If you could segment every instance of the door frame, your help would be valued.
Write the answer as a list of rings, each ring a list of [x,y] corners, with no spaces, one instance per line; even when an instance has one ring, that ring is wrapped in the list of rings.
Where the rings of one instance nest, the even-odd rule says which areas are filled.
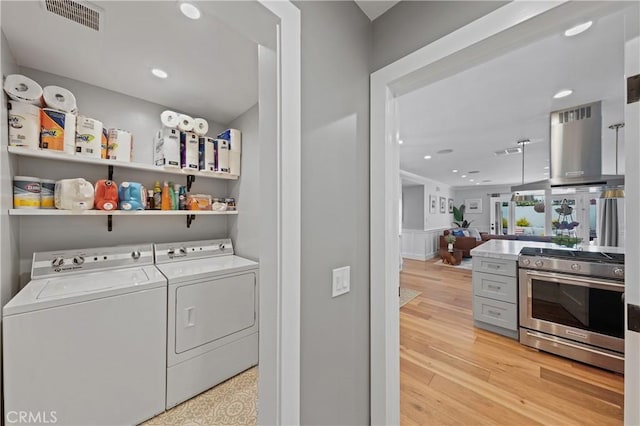
[[[546,34],[565,29],[568,21],[578,22],[595,13],[615,12],[631,5],[623,2],[580,2],[557,1],[553,2],[512,2],[429,44],[385,67],[371,74],[370,87],[371,104],[370,115],[371,152],[370,157],[370,239],[371,243],[370,262],[371,289],[370,294],[370,385],[371,423],[375,425],[395,425],[400,423],[399,310],[397,295],[399,280],[398,260],[399,246],[397,235],[399,221],[397,203],[398,197],[399,151],[396,123],[397,108],[396,97],[441,78],[454,70],[459,71],[501,54],[513,48],[515,39],[522,43],[535,40]],[[632,173],[636,180],[630,179],[633,166],[627,166],[627,217],[632,217],[629,211],[632,206],[638,207],[637,173]],[[632,408],[637,412],[629,413],[635,401],[627,400],[625,404],[625,418],[631,425],[640,422],[640,408]],[[640,278],[638,269],[627,268],[627,281],[633,283]],[[627,240],[639,234],[637,225],[628,223]],[[627,245],[627,253],[637,258],[640,254],[636,240],[633,247]],[[634,146],[633,154],[637,165],[639,154]]]
[[[269,315],[261,314],[259,359],[266,362],[261,362],[258,387],[261,394],[258,415],[258,425],[300,424],[300,307],[301,221],[301,12],[291,1],[256,0],[281,20],[276,29],[276,123],[275,154],[276,158],[275,173],[276,190],[275,205],[276,211],[274,228],[261,233],[261,247],[273,247],[276,251],[264,254],[270,265],[261,272],[261,306],[271,305]]]

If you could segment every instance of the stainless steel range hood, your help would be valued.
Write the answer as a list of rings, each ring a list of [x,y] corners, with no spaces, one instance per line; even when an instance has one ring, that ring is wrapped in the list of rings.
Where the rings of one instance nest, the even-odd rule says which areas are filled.
[[[615,187],[624,185],[624,175],[602,175],[602,143],[601,139],[602,129],[601,101],[552,112],[550,116],[550,179],[515,186],[511,187],[512,192],[519,192],[541,190],[557,187],[579,187],[584,186],[607,187]]]

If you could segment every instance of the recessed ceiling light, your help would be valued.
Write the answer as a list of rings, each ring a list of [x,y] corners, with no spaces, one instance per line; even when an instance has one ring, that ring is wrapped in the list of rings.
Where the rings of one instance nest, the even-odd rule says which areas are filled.
[[[167,72],[164,71],[164,70],[157,68],[155,68],[151,70],[151,73],[155,76],[162,79],[166,79],[168,76]]]
[[[442,149],[444,150],[440,150],[435,153],[439,154],[448,154],[453,152],[453,149]]]
[[[566,89],[558,92],[552,97],[555,99],[557,99],[565,97],[570,95],[574,92],[570,89]]]
[[[476,185],[480,185],[480,182],[477,182]]]
[[[575,26],[565,31],[564,34],[565,36],[569,37],[577,35],[585,31],[591,27],[593,22],[589,21]]]
[[[425,155],[424,158],[424,159],[428,159],[426,160],[433,158],[429,155]]]
[[[400,145],[403,144],[403,140],[398,140],[398,142]]]
[[[474,179],[469,179],[470,182],[474,182]]]
[[[187,17],[194,20],[198,19],[201,17],[201,13],[199,9],[194,5],[191,3],[185,2],[181,2],[179,8],[180,6],[180,11]]]
[[[460,176],[463,178],[464,178],[468,177],[465,175]]]
[[[459,170],[455,169],[451,171],[454,173],[457,173],[458,171]]]
[[[545,177],[546,175],[550,175],[549,174],[548,172],[544,172]]]
[[[547,170],[549,169],[549,166],[545,166],[544,169]]]

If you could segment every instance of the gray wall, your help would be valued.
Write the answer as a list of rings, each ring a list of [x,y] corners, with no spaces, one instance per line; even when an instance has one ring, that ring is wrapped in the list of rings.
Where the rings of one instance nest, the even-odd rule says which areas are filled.
[[[495,1],[401,1],[373,22],[373,50],[372,71],[377,70],[432,42],[494,10],[509,2]]]
[[[239,180],[229,182],[229,196],[236,199],[237,207],[241,215],[229,217],[229,235],[234,243],[235,254],[254,260],[259,260],[260,216],[260,189],[261,185],[260,176],[260,149],[258,129],[259,120],[258,113],[258,103],[232,122],[229,127],[242,130],[241,175]]]
[[[425,192],[424,187],[422,185],[418,186],[403,187],[402,192],[403,208],[402,227],[406,229],[411,229],[424,230],[424,216],[425,206],[424,201]]]
[[[464,218],[469,221],[473,220],[471,227],[475,228],[482,232],[489,232],[490,228],[490,211],[491,207],[489,203],[490,198],[490,194],[499,193],[506,194],[511,193],[510,186],[501,185],[499,186],[485,186],[470,188],[454,188],[454,205],[458,207],[465,202],[466,199],[481,199],[483,209],[482,213],[465,213]]]
[[[50,216],[46,217],[27,217],[19,218],[20,239],[19,244],[21,285],[28,283],[33,252],[63,249],[106,246],[142,242],[165,242],[227,237],[227,216],[198,216],[190,228],[186,228],[186,218],[181,216],[169,217],[113,217],[113,232],[108,232],[105,217]],[[117,127],[131,131],[134,136],[133,159],[137,162],[152,164],[152,145],[153,133],[161,126],[159,116],[166,107],[78,81],[32,69],[21,68],[20,72],[35,80],[42,86],[54,84],[70,89],[77,98],[80,113],[100,120],[110,127]],[[54,179],[82,177],[93,183],[107,177],[107,167],[99,167],[94,165],[57,162],[38,159],[20,157],[16,174]],[[186,180],[180,176],[130,170],[116,167],[114,171],[114,180],[119,183],[125,180],[139,182],[150,188],[155,180],[165,180],[186,185]],[[226,197],[228,193],[228,181],[222,180],[198,178],[192,188],[193,193],[209,193],[216,197]],[[215,135],[226,127],[209,120],[210,126],[209,135]]]
[[[295,2],[301,11],[302,94],[302,164],[301,367],[301,424],[362,425],[369,423],[369,175],[369,86],[371,43],[371,23],[354,2],[303,2]],[[351,292],[336,298],[331,297],[332,268],[351,266]]]
[[[17,226],[18,218],[9,216],[7,211],[13,207],[12,188],[12,179],[16,165],[16,161],[8,156],[6,148],[8,144],[8,135],[7,96],[2,89],[0,111],[0,307],[4,306],[17,291],[19,284],[19,269],[18,260],[15,255],[18,249],[19,230]],[[1,71],[3,78],[7,75],[18,72],[18,67],[9,48],[4,34],[0,29],[1,47]],[[3,413],[2,398],[0,398],[0,413]],[[0,340],[0,360],[2,351],[2,344]],[[0,362],[0,379],[2,376],[2,367]]]

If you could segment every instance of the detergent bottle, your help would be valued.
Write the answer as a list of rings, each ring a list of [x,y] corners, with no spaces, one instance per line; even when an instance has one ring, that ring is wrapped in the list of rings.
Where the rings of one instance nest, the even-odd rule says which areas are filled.
[[[171,201],[168,183],[165,181],[163,185],[161,196],[161,209],[164,210],[171,210]]]
[[[162,208],[162,191],[161,186],[159,181],[155,181],[153,189],[153,208],[156,210],[161,210]]]

